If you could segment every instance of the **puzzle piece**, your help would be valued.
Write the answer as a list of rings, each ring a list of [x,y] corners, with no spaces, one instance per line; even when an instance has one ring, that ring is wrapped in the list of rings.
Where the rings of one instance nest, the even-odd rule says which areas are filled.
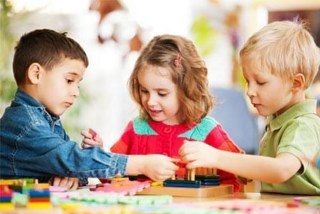
[[[180,187],[195,188],[199,188],[201,186],[201,182],[200,181],[184,180],[167,180],[163,182],[163,186],[168,187]]]

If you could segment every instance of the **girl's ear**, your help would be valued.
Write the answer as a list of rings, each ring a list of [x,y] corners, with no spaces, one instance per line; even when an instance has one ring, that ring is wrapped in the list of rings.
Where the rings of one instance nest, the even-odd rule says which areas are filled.
[[[296,74],[293,80],[292,90],[294,91],[298,91],[306,89],[305,88],[305,76],[303,74],[299,73],[297,74]]]
[[[32,84],[38,84],[41,78],[43,70],[41,65],[38,63],[32,63],[29,67],[27,73],[27,81],[31,83]]]

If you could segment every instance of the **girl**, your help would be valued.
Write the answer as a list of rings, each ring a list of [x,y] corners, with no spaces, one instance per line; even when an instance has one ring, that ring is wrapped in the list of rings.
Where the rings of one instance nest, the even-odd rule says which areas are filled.
[[[198,141],[202,141],[215,148],[232,152],[241,153],[239,147],[235,145],[228,135],[217,121],[207,115],[211,110],[213,106],[213,98],[209,92],[207,76],[207,69],[204,62],[200,57],[193,43],[185,38],[180,36],[168,35],[161,35],[153,38],[143,50],[135,65],[134,69],[129,80],[129,89],[134,101],[138,104],[140,112],[140,116],[130,121],[120,139],[112,146],[111,151],[116,153],[129,154],[162,154],[172,157],[179,157],[178,152],[184,140]],[[239,191],[241,186],[236,176],[218,169],[217,173],[220,177],[223,184],[234,184],[234,191]]]

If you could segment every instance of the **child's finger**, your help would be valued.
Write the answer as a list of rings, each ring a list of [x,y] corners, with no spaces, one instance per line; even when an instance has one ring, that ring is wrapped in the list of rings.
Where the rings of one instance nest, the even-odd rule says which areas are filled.
[[[78,180],[77,178],[69,178],[67,184],[66,184],[68,189],[71,190],[69,189],[75,188],[73,187],[77,184]]]
[[[192,153],[190,154],[188,154],[183,157],[184,162],[189,163],[187,162],[197,161],[195,160],[199,159],[196,154]]]
[[[82,143],[81,146],[83,148],[87,148],[94,147],[94,145],[85,143]]]
[[[70,190],[76,190],[78,188],[79,184],[79,180],[77,179],[75,179],[72,186],[71,186]]]
[[[61,178],[59,177],[54,177],[53,180],[53,186],[60,186],[60,184]]]
[[[64,186],[69,190],[72,186],[73,184],[73,178],[67,178],[65,179],[66,181]]]
[[[92,139],[94,139],[95,140],[97,136],[97,134],[93,129],[89,128],[89,132],[91,135]]]
[[[91,138],[91,135],[88,131],[84,130],[83,131],[82,130],[80,134],[85,138]]]
[[[164,171],[163,176],[166,176],[168,178],[172,177],[175,173],[177,171],[175,170],[168,169]]]
[[[60,182],[60,186],[66,186],[66,188],[69,180],[69,178],[67,177],[63,177],[65,178],[62,178]]]
[[[97,143],[95,141],[89,138],[84,138],[82,142],[89,145],[94,145]]]
[[[182,157],[183,157],[190,153],[191,151],[191,149],[189,145],[187,144],[183,144],[179,151],[179,155]]]
[[[102,145],[100,142],[92,140],[93,139],[84,138],[86,139],[83,139],[82,143],[86,145],[95,146],[101,147]]]
[[[176,163],[181,161],[182,160],[178,157],[173,157],[172,159],[171,157],[171,162]]]
[[[87,130],[80,131],[82,132],[80,133],[84,138],[88,138],[93,139],[95,140],[97,136],[97,134],[94,130],[90,128],[87,132]]]
[[[201,166],[198,162],[199,161],[192,161],[194,162],[189,162],[186,166],[187,169],[192,169],[197,168]]]
[[[175,164],[171,162],[168,166],[167,169],[171,171],[175,171],[179,169],[179,168],[180,167]]]

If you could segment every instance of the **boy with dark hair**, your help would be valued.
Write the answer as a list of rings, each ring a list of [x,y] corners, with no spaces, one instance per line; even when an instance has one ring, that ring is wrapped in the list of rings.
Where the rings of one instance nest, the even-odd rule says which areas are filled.
[[[79,179],[83,185],[88,177],[95,177],[104,178],[128,174],[144,174],[154,180],[163,180],[173,176],[177,167],[171,158],[161,155],[135,155],[129,156],[104,152],[100,147],[94,147],[81,149],[77,143],[70,140],[63,127],[59,118],[74,102],[79,95],[79,83],[83,78],[85,70],[88,65],[88,59],[86,54],[79,44],[64,33],[60,33],[47,29],[33,31],[22,36],[15,49],[13,64],[13,70],[18,89],[14,99],[11,104],[5,111],[0,121],[0,178],[37,178],[45,182],[55,177],[54,183],[59,183],[70,188],[77,188]]]

